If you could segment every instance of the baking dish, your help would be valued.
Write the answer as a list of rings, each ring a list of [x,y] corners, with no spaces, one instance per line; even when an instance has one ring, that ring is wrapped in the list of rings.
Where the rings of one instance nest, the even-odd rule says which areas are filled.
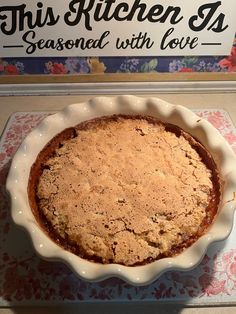
[[[228,144],[215,128],[206,121],[200,118],[185,107],[172,105],[157,98],[140,98],[132,96],[120,96],[118,97],[98,97],[84,103],[70,105],[60,112],[48,117],[28,135],[19,148],[13,159],[7,181],[7,189],[10,193],[12,205],[12,216],[15,223],[25,228],[29,233],[36,251],[45,259],[54,260],[61,260],[70,266],[78,276],[89,281],[96,281],[115,276],[123,279],[134,285],[145,285],[155,280],[164,272],[172,269],[187,270],[196,266],[202,258],[209,244],[215,241],[223,240],[229,235],[232,228],[235,203],[234,195],[236,190],[236,157]],[[87,261],[63,249],[57,245],[42,231],[33,215],[28,202],[27,188],[30,169],[40,151],[54,136],[66,128],[74,126],[83,121],[97,117],[112,114],[136,114],[150,115],[158,118],[164,122],[175,124],[198,139],[212,155],[217,165],[224,183],[221,203],[217,217],[207,233],[182,253],[174,257],[161,259],[146,265],[129,267],[115,264],[103,265]]]

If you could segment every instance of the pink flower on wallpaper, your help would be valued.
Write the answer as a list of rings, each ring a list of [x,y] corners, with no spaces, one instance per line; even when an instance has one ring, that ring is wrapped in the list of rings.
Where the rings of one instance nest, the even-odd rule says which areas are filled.
[[[103,288],[108,287],[112,287],[122,285],[126,285],[128,284],[124,284],[126,283],[120,279],[113,277],[114,278],[110,278],[102,281],[98,283],[99,287]]]
[[[39,288],[39,283],[36,278],[34,280],[34,275],[30,273],[30,270],[20,266],[16,264],[6,269],[4,278],[3,287],[3,295],[5,299],[10,300],[15,298],[16,300],[31,299],[34,293],[34,286],[36,286],[38,290]]]
[[[230,264],[227,270],[227,271],[229,278],[231,278],[236,284],[236,260]]]
[[[10,141],[15,138],[17,137],[15,133],[8,132],[6,135],[6,139]]]
[[[68,275],[61,280],[59,286],[59,293],[63,300],[66,299],[71,300],[75,300],[79,289],[78,282],[78,281],[75,277]]]
[[[69,268],[65,265],[62,263],[54,263],[42,260],[40,258],[37,266],[37,268],[39,272],[40,273],[47,276],[49,275],[56,278],[56,277],[60,277],[62,273],[66,275],[72,274]]]
[[[15,152],[16,148],[14,146],[10,146],[6,148],[6,153],[8,157],[9,155],[9,157]]]
[[[225,293],[226,292],[225,289],[226,280],[218,280],[214,279],[211,283],[205,290],[206,294],[209,295],[217,295],[221,293]]]
[[[231,261],[231,260],[234,256],[235,253],[234,250],[230,250],[230,251],[225,253],[222,257],[222,261],[225,265],[226,264],[230,261]]]
[[[236,284],[236,249],[233,249],[223,255],[222,260],[222,267],[225,274],[227,275],[228,279],[232,280],[234,283],[235,286]]]
[[[178,72],[182,72],[186,73],[190,72],[194,72],[195,71],[191,68],[184,67]]]
[[[16,66],[12,64],[9,64],[5,66],[4,69],[5,73],[9,75],[15,75],[19,74],[19,72]]]
[[[236,71],[236,47],[233,47],[231,51],[231,55],[226,58],[222,59],[219,63],[220,67],[222,68],[226,68],[229,72],[233,72]]]
[[[223,118],[221,112],[217,111],[215,112],[210,113],[207,119],[215,128],[219,129],[225,126],[222,123]]]
[[[6,153],[0,153],[0,162],[4,160],[6,156]]]
[[[183,288],[197,288],[197,284],[194,277],[190,275],[183,275],[182,273],[175,272],[171,273],[171,279],[175,282],[181,283]]]
[[[16,269],[13,265],[13,267],[6,269],[5,272],[3,283],[3,293],[6,298],[9,299],[9,297],[13,295],[17,290],[19,286],[20,282],[20,280],[18,276],[17,275]]]
[[[45,64],[47,69],[48,70],[50,74],[64,74],[68,73],[68,69],[61,63],[60,63],[49,62]]]
[[[226,280],[219,280],[214,277],[206,273],[199,277],[199,280],[198,280],[204,294],[211,295],[217,295],[221,293],[224,293],[225,291]]]
[[[210,257],[206,254],[202,260],[200,264],[201,265],[207,265],[209,263],[210,259]]]
[[[65,74],[69,71],[68,70],[62,63],[54,63],[52,68],[51,71],[52,74]]]
[[[229,132],[225,134],[224,135],[225,139],[230,143],[228,144],[234,144],[236,140],[236,136],[232,131],[230,132]]]

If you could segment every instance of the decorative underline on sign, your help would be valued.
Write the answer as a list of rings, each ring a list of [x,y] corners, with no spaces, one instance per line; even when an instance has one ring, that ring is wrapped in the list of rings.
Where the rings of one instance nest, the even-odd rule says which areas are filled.
[[[218,46],[223,44],[221,43],[201,43],[201,45],[217,45]]]
[[[22,45],[4,45],[3,48],[21,48],[25,46]]]

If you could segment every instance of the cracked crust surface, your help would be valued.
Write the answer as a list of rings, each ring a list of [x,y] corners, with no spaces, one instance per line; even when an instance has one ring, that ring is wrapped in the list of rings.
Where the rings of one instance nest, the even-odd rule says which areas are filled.
[[[200,143],[177,127],[162,123],[152,118],[121,116],[114,116],[83,123],[75,128],[69,137],[60,136],[51,143],[51,153],[49,144],[38,158],[31,172],[31,180],[39,173],[39,180],[30,183],[30,200],[38,214],[46,223],[50,234],[59,242],[77,254],[88,259],[104,263],[117,263],[127,265],[143,264],[162,257],[174,255],[195,241],[210,224],[216,212],[219,199],[219,189],[216,168],[212,159]]]

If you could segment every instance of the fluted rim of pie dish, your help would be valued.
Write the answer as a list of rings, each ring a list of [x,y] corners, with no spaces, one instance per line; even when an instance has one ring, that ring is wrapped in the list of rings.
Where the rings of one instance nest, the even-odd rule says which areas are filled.
[[[100,281],[112,277],[118,277],[133,285],[145,285],[154,281],[163,273],[170,270],[189,270],[195,267],[202,259],[209,245],[213,242],[223,240],[228,237],[233,226],[233,217],[236,206],[235,194],[236,190],[236,156],[228,143],[210,123],[196,115],[191,110],[179,105],[173,105],[157,98],[144,98],[128,95],[115,97],[97,97],[83,103],[69,105],[61,111],[45,118],[25,139],[20,146],[13,159],[8,176],[6,186],[11,198],[11,214],[15,223],[27,230],[37,253],[44,259],[64,262],[81,278],[88,281]],[[177,256],[161,259],[142,266],[125,266],[117,264],[100,264],[86,260],[64,249],[51,240],[41,228],[34,216],[29,204],[27,189],[30,170],[38,154],[53,137],[65,129],[76,125],[83,121],[98,117],[114,114],[133,114],[154,116],[162,121],[177,125],[200,141],[211,154],[216,163],[224,184],[221,195],[221,201],[217,215],[205,234],[199,238],[196,242]]]

